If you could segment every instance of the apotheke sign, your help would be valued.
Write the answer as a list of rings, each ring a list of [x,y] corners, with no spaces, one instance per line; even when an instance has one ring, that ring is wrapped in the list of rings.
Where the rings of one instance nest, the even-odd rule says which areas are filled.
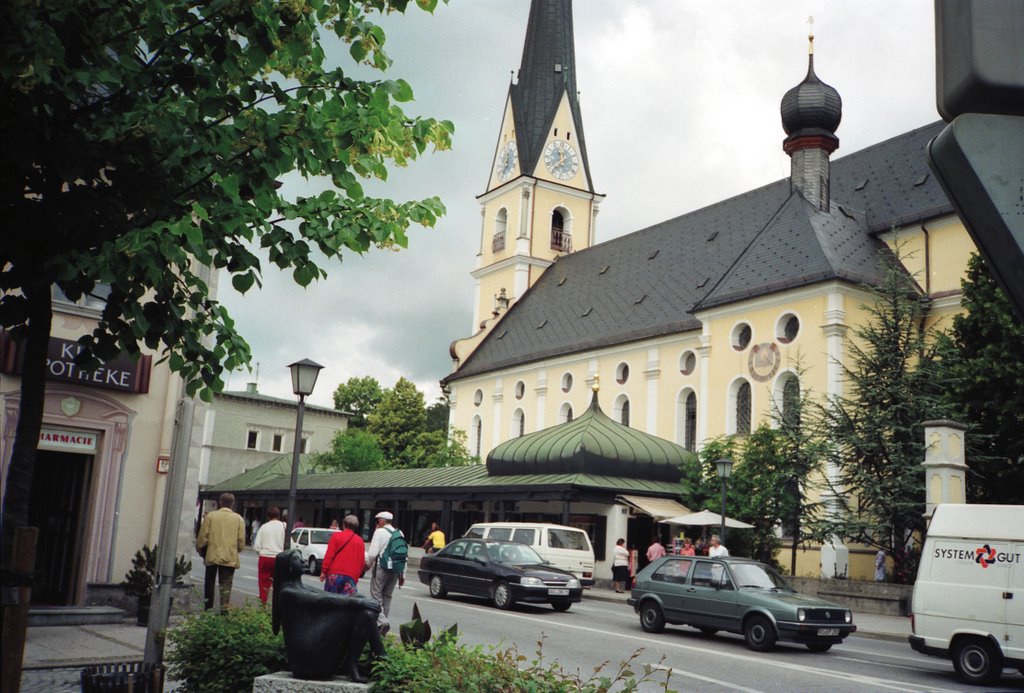
[[[77,342],[58,338],[51,338],[48,346],[46,372],[47,379],[125,392],[148,394],[152,356],[144,355],[135,360],[124,355],[106,362],[96,369],[82,369],[75,362],[75,358],[82,348]],[[3,332],[3,373],[21,375],[24,356],[23,345],[12,340],[8,333]]]

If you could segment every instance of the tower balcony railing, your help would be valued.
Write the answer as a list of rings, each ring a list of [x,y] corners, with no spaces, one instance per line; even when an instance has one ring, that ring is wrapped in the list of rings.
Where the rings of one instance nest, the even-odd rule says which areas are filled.
[[[492,238],[492,252],[497,252],[501,251],[505,249],[505,233],[495,233]]]
[[[563,252],[567,253],[572,252],[572,237],[570,232],[560,229],[554,228],[551,233],[551,249],[559,252]]]

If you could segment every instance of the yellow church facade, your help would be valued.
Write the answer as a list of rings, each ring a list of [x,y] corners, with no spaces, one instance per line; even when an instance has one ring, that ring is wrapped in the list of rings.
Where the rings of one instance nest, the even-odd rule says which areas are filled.
[[[482,220],[473,334],[452,343],[453,372],[443,382],[451,402],[450,425],[467,433],[471,453],[483,459],[499,443],[570,420],[587,409],[594,380],[600,380],[600,403],[614,420],[697,451],[709,440],[726,435],[746,435],[785,407],[788,396],[823,398],[843,394],[843,371],[855,330],[869,319],[870,286],[880,284],[884,256],[898,256],[929,300],[928,322],[947,326],[960,307],[960,283],[974,245],[927,167],[923,147],[942,127],[936,122],[833,161],[842,104],[837,91],[817,78],[811,54],[807,77],[782,98],[783,147],[793,160],[790,177],[605,243],[595,241],[597,211],[603,196],[593,191],[576,94],[571,38],[571,9],[560,25],[550,16],[532,12],[518,81],[511,86],[487,192],[480,196]],[[850,546],[850,577],[870,576],[874,554]],[[797,574],[820,574],[818,552],[800,552]]]

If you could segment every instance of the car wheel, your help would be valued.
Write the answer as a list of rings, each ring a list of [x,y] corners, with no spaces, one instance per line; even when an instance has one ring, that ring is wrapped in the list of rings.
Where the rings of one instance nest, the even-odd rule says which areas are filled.
[[[320,570],[317,562],[315,557],[310,557],[309,561],[308,566],[309,573],[313,576],[319,576]]]
[[[495,584],[492,591],[492,601],[495,607],[505,610],[509,609],[513,606],[513,602],[511,589],[507,582],[503,580]]]
[[[807,643],[806,645],[808,649],[812,652],[819,653],[826,652],[832,647],[832,643]]]
[[[764,616],[755,614],[748,619],[744,626],[744,636],[748,647],[754,651],[763,652],[771,651],[774,647],[776,639],[774,628],[771,622]]]
[[[564,612],[569,610],[571,606],[571,602],[567,601],[558,601],[556,602],[552,602],[551,606],[552,606],[554,610],[560,612]]]
[[[657,633],[663,631],[665,626],[665,619],[662,611],[659,605],[652,601],[647,601],[642,606],[640,612],[640,620],[642,629],[646,632],[653,633]]]
[[[707,636],[711,636],[715,635],[718,631],[718,629],[709,627],[699,627],[700,632]]]
[[[954,667],[960,678],[966,682],[974,684],[983,684],[995,682],[1000,677],[1002,668],[1002,659],[1000,654],[990,642],[982,638],[966,638],[960,640],[954,645],[953,656]]]
[[[430,578],[429,587],[430,595],[435,598],[443,598],[446,596],[447,592],[442,579],[440,575],[435,575]]]

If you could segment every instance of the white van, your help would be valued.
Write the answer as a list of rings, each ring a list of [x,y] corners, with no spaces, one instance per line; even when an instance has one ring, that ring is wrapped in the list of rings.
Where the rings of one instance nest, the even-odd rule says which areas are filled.
[[[495,522],[493,523],[478,523],[471,526],[464,536],[470,537],[516,541],[532,547],[546,561],[558,568],[571,572],[578,577],[583,586],[592,586],[594,582],[595,555],[588,536],[582,529],[554,524],[509,522]]]
[[[962,680],[973,684],[994,682],[1000,678],[1004,666],[1015,666],[1024,674],[1024,516],[1024,506],[959,504],[937,505],[926,536],[912,602],[912,634],[908,640],[913,650],[934,656],[952,658],[955,670]]]

